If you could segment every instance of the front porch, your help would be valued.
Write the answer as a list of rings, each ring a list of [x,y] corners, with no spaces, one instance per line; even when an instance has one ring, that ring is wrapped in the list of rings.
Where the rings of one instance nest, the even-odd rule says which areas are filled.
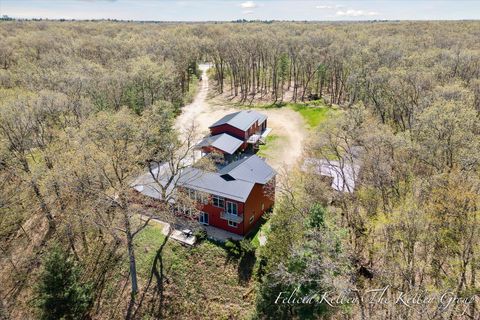
[[[264,144],[266,143],[266,139],[272,130],[271,128],[265,128],[265,130],[258,132],[250,136],[247,141],[248,144],[256,145],[260,144]]]

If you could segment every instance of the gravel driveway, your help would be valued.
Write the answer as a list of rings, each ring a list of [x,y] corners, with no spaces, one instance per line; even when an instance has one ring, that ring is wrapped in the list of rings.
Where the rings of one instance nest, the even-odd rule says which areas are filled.
[[[302,154],[303,148],[303,143],[307,134],[306,125],[301,115],[290,109],[285,108],[281,109],[253,109],[268,115],[268,127],[272,128],[271,134],[277,137],[274,148],[268,148],[267,155],[267,162],[277,170],[284,166],[290,167],[295,164]],[[208,126],[225,115],[240,110],[230,107],[214,105],[210,105],[207,100],[207,94],[209,89],[208,78],[206,71],[210,66],[206,64],[202,64],[199,68],[203,71],[202,80],[200,83],[199,92],[192,103],[182,108],[182,114],[177,117],[175,127],[181,131],[191,127],[193,123],[202,137],[209,133]]]

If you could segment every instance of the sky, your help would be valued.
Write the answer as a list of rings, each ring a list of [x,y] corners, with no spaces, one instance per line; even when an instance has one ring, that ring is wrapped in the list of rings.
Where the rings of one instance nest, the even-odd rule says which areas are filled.
[[[256,0],[252,1],[242,0],[238,1],[232,0],[0,0],[0,16],[6,15],[17,18],[78,19],[108,19],[152,21],[228,21],[240,19],[253,20],[307,20],[322,21],[379,20],[447,20],[480,19],[480,0],[459,0],[455,1],[437,0],[379,0],[375,1],[365,0],[338,1],[332,0]]]

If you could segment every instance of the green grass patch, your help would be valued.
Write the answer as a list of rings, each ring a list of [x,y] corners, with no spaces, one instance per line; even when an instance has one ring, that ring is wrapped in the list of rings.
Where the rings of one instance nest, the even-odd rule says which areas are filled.
[[[270,220],[268,220],[263,224],[262,224],[260,228],[251,241],[253,246],[256,248],[260,247],[260,241],[259,239],[260,235],[267,236],[270,231]]]
[[[137,268],[139,275],[143,277],[147,277],[151,270],[154,258],[156,254],[156,250],[160,247],[163,242],[165,237],[162,232],[162,226],[156,223],[150,223],[146,228],[139,233],[135,239],[136,260],[137,264]]]
[[[246,109],[254,108],[263,109],[270,109],[289,108],[299,113],[303,117],[309,128],[315,128],[317,127],[330,116],[338,112],[338,106],[335,107],[327,106],[324,101],[320,99],[306,102],[300,102],[296,103],[292,102],[282,102],[261,104],[247,105],[239,103],[235,104],[236,107]]]
[[[288,104],[288,107],[295,111],[300,113],[310,128],[315,128],[319,126],[322,122],[326,120],[331,112],[332,114],[333,109],[325,106],[315,106],[304,104],[296,103]]]
[[[268,218],[268,214],[264,215],[260,219],[259,223],[255,225],[255,228],[248,233],[245,238],[250,240],[251,244],[255,247],[253,248],[259,248],[260,244],[259,237],[262,234],[266,234],[267,231],[268,233],[269,228],[268,226],[269,222]]]
[[[189,90],[185,95],[184,102],[185,104],[189,104],[192,103],[194,99],[198,92],[200,83],[199,79],[195,76],[193,75],[190,81],[189,86]]]
[[[256,248],[258,248],[260,245],[259,236],[259,232],[257,232],[255,236],[251,241],[252,245]]]
[[[262,157],[267,158],[269,157],[269,151],[274,150],[278,145],[281,142],[278,135],[273,134],[269,134],[267,137],[264,145],[260,145],[259,150],[257,154]]]

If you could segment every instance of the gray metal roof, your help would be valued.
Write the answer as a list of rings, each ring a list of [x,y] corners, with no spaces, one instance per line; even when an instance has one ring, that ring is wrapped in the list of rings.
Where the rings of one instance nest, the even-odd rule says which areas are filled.
[[[256,183],[242,180],[226,180],[217,173],[208,172],[193,168],[187,168],[186,171],[180,181],[182,185],[204,192],[213,194],[235,200],[242,202],[246,201],[255,184]]]
[[[191,167],[184,169],[181,174],[174,178],[177,185],[193,189],[242,202],[246,201],[251,191],[256,183],[263,184],[267,183],[276,173],[266,162],[257,156],[254,155],[229,164],[218,172],[210,172]],[[161,197],[158,187],[149,173],[137,178],[137,180],[134,184],[134,188],[141,193],[154,198],[160,199]],[[166,181],[169,176],[167,166],[163,166],[160,170],[161,174],[160,180]],[[159,168],[153,171],[158,173]]]
[[[261,113],[260,113],[253,111],[251,111],[257,113],[258,117],[257,121],[258,121],[259,124],[263,123],[267,118],[267,116]]]
[[[331,186],[334,190],[351,193],[354,191],[359,172],[361,167],[357,162],[351,162],[344,159],[341,161],[322,159],[310,158],[306,158],[302,169],[305,171],[312,167],[314,173],[324,176],[332,177],[332,182]]]
[[[219,175],[218,173],[206,171],[191,167],[189,167],[181,171],[183,172],[174,178],[174,185],[195,189],[206,193],[215,195],[242,202],[246,201],[255,184],[256,183],[242,180],[226,180]],[[138,178],[133,185],[134,189],[143,194],[152,198],[161,199],[161,195],[160,188],[153,179],[149,172]],[[159,177],[159,179],[164,186],[169,175],[166,172]],[[173,185],[171,185],[167,193],[171,192]]]
[[[241,111],[229,114],[225,116],[210,126],[209,128],[211,128],[225,124],[228,124],[243,131],[245,131],[251,127],[256,121],[260,124],[266,120],[267,116],[252,110],[246,111]]]
[[[200,147],[211,146],[216,148],[229,154],[233,154],[242,145],[243,141],[225,133],[217,135],[206,137],[196,146]]]
[[[265,184],[272,178],[276,175],[275,170],[271,167],[262,159],[255,155],[253,155],[231,163],[220,170],[219,173],[221,175],[228,175],[237,180],[242,180],[261,184]]]

